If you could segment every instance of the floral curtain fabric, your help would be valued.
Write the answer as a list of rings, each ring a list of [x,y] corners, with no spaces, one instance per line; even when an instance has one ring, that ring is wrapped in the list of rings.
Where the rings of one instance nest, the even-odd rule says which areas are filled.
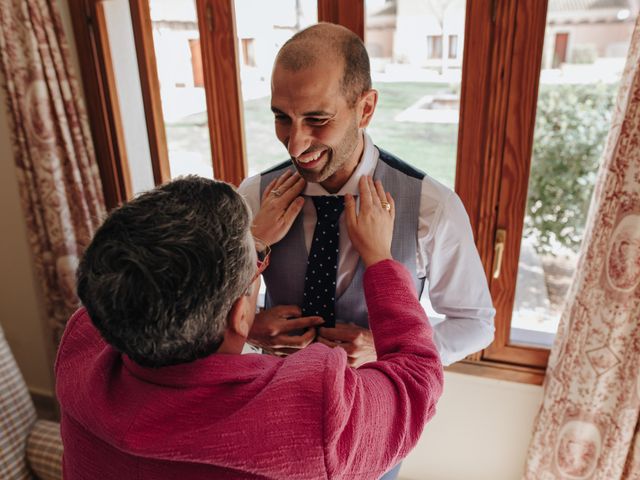
[[[640,479],[640,435],[639,430],[640,396],[640,20],[636,25],[607,143],[591,207],[581,255],[549,362],[545,383],[543,403],[536,422],[525,469],[525,479],[530,480],[569,479],[599,479],[603,480]]]
[[[100,181],[85,112],[79,100],[78,88],[71,67],[67,44],[55,0],[0,0],[0,76],[6,95],[12,131],[12,138],[20,195],[26,219],[29,240],[37,273],[40,278],[46,311],[54,336],[53,341],[57,343],[69,315],[77,305],[75,290],[75,273],[79,255],[103,217],[105,210]]]

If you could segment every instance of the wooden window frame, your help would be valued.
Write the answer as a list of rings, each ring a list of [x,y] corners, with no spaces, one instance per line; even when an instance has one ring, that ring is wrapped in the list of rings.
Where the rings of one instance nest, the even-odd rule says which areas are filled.
[[[151,161],[155,184],[159,185],[168,182],[171,178],[166,133],[164,121],[154,45],[150,9],[148,1],[129,0],[139,74],[149,142]]]
[[[69,0],[69,5],[85,95],[96,159],[101,177],[106,208],[111,209],[132,197],[133,192],[125,146],[114,72],[112,65],[102,0]]]
[[[534,384],[542,384],[550,349],[511,344],[510,332],[532,149],[538,86],[546,21],[547,2],[538,0],[467,0],[460,116],[455,188],[466,207],[497,312],[495,341],[487,348],[448,368],[453,371]],[[197,0],[197,6],[215,177],[237,184],[247,175],[242,114],[242,105],[233,0]],[[113,104],[109,83],[104,81],[106,67],[97,60],[104,51],[103,37],[94,41],[102,50],[84,46],[81,37],[78,41],[92,123],[94,139],[114,121],[100,109]],[[150,138],[157,139],[156,157],[162,159],[163,129],[155,60],[138,55],[142,82]],[[365,23],[365,0],[318,0],[318,20],[345,25],[364,39]],[[148,9],[140,8],[135,0],[130,0],[136,41],[139,51],[153,53],[153,48]],[[503,262],[499,276],[493,276],[497,230],[506,231]],[[104,168],[117,173],[117,157],[113,156]],[[69,0],[70,4],[94,5],[101,0]],[[114,139],[114,133],[102,143],[96,142],[100,149]],[[166,178],[159,164],[156,181]],[[86,70],[93,74],[94,83],[87,84]],[[79,25],[75,31],[85,35],[86,25]],[[71,10],[75,25],[79,21]]]
[[[485,350],[450,368],[452,370],[542,385],[550,349],[513,344],[509,341],[528,184],[546,17],[547,2],[536,0],[505,0],[501,2],[476,0],[468,0],[467,29],[465,36],[465,54],[473,43],[476,47],[472,55],[463,55],[463,71],[474,72],[473,76],[463,74],[457,172],[465,171],[465,175],[456,175],[456,189],[467,209],[496,310],[494,342]],[[501,270],[497,279],[493,275],[498,229],[506,232]]]
[[[94,144],[104,190],[105,201],[108,209],[115,207],[133,196],[113,68],[110,54],[107,30],[102,5],[106,0],[68,0],[73,24]],[[198,21],[201,38],[203,68],[213,170],[216,178],[238,185],[246,177],[248,170],[246,160],[243,130],[242,103],[236,45],[233,0],[197,0]],[[151,160],[155,185],[162,184],[170,179],[169,162],[149,9],[147,1],[129,0],[147,128]]]
[[[365,0],[318,0],[318,22],[327,22],[339,24],[349,29],[358,35],[364,42],[365,22]]]
[[[238,185],[248,174],[243,122],[243,103],[240,85],[240,78],[235,25],[235,12],[233,0],[196,0],[200,37],[211,146],[213,161],[214,177]]]
[[[528,184],[538,87],[545,27],[547,2],[538,0],[467,0],[461,93],[461,103],[455,188],[466,207],[497,312],[495,340],[489,347],[446,369],[451,371],[531,384],[542,385],[550,349],[510,344],[510,333],[522,229]],[[350,28],[364,39],[364,2],[358,1],[354,7],[338,0],[319,0],[319,21],[330,21]],[[506,230],[505,257],[500,275],[493,279],[493,269],[496,235],[499,229]],[[356,14],[363,15],[361,21],[349,17]],[[512,182],[505,186],[505,177]],[[513,171],[520,175],[514,179]]]

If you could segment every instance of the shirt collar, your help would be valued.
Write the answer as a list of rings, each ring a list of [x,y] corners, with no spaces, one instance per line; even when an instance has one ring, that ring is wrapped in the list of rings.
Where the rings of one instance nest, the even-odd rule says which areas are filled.
[[[368,134],[364,131],[364,147],[361,159],[352,175],[345,184],[335,195],[344,195],[348,193],[354,195],[358,195],[358,183],[360,178],[364,175],[373,175],[378,162],[379,153]],[[328,192],[318,183],[307,183],[304,192],[304,196],[314,196],[333,195]]]

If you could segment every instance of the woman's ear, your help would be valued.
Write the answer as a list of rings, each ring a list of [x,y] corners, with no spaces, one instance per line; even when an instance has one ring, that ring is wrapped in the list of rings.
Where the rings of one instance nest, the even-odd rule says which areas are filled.
[[[228,328],[233,333],[244,338],[248,337],[253,321],[254,314],[252,313],[252,309],[255,310],[255,305],[251,308],[251,296],[245,295],[241,295],[233,304],[228,316]]]
[[[363,93],[359,101],[358,107],[360,110],[360,115],[359,128],[366,128],[369,124],[375,111],[375,109],[377,104],[378,94],[377,90],[370,89]]]

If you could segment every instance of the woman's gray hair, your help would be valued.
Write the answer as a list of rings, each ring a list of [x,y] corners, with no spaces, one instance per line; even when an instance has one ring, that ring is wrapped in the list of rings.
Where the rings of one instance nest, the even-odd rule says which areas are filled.
[[[143,194],[113,211],[96,233],[83,257],[78,270],[78,294],[95,325],[107,342],[141,365],[156,367],[189,362],[215,352],[222,342],[227,325],[227,316],[233,304],[248,288],[256,268],[250,237],[250,215],[245,201],[229,184],[188,175]]]

